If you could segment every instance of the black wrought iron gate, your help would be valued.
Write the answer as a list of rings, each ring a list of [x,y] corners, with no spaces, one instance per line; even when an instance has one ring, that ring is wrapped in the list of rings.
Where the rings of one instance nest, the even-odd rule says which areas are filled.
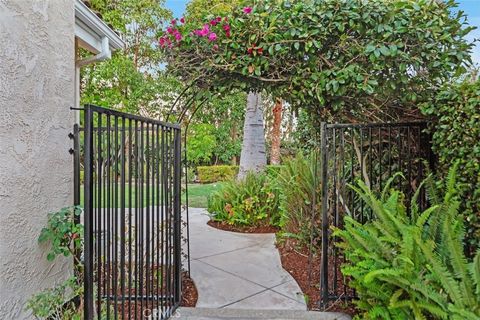
[[[85,266],[84,275],[85,319],[167,319],[180,303],[181,295],[181,137],[180,126],[95,106],[89,105],[84,107],[84,160],[84,186],[83,191],[85,238],[84,258]]]
[[[321,299],[324,306],[330,301],[355,298],[355,292],[347,286],[348,280],[343,277],[339,269],[345,260],[341,251],[336,245],[337,239],[332,236],[332,226],[342,227],[344,215],[349,215],[361,223],[365,222],[371,218],[372,213],[362,200],[347,184],[355,184],[357,179],[361,179],[374,191],[380,191],[391,176],[397,172],[401,172],[405,178],[396,180],[396,188],[403,191],[407,198],[408,203],[422,180],[426,175],[425,161],[433,170],[433,155],[431,148],[429,135],[425,133],[426,123],[422,122],[406,123],[350,124],[330,124],[322,123],[321,132],[321,147],[322,227],[322,256],[320,276]],[[420,206],[426,205],[425,194],[419,196]]]

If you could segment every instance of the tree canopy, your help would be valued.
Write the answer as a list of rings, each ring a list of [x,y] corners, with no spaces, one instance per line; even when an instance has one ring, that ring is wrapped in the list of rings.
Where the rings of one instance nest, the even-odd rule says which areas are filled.
[[[150,0],[121,0],[117,1],[93,0],[89,2],[92,9],[100,13],[103,19],[116,30],[122,33],[126,43],[125,49],[114,52],[111,59],[82,69],[82,103],[91,103],[115,108],[130,112],[154,115],[158,113],[162,103],[177,86],[176,81],[164,75],[162,64],[164,60],[162,52],[158,50],[157,40],[163,29],[169,22],[172,14],[164,6],[164,1]]]
[[[326,119],[331,116],[360,119],[391,120],[400,117],[409,117],[417,111],[416,104],[428,100],[441,84],[456,74],[462,73],[470,62],[471,44],[466,41],[465,36],[472,28],[465,24],[466,17],[461,11],[453,15],[454,1],[439,2],[434,0],[392,0],[388,1],[344,0],[317,0],[293,2],[285,0],[265,0],[251,6],[237,7],[231,14],[223,16],[208,16],[203,25],[190,21],[172,23],[160,39],[160,44],[167,57],[169,72],[206,91],[228,92],[235,87],[246,91],[264,89],[287,100],[292,105],[305,107]]]

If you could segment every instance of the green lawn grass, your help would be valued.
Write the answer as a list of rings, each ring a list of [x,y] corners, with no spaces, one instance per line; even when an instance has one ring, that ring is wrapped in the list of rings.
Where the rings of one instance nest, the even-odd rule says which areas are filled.
[[[203,208],[207,208],[207,200],[209,195],[221,187],[222,183],[213,183],[209,184],[188,184],[188,198],[190,207]],[[149,206],[156,205],[158,201],[157,200],[156,190],[154,190],[150,187],[148,191],[149,193],[149,197],[147,197],[147,189],[145,185],[143,188],[143,201],[136,199],[136,194],[139,188],[134,186],[130,189],[128,182],[125,186],[125,207],[137,207],[137,202],[143,202],[143,206]],[[116,204],[113,195],[115,194],[114,185],[111,186],[110,199],[111,207],[121,207],[121,192],[120,185],[117,185],[118,198]],[[106,207],[107,201],[106,188],[102,188],[102,206]],[[185,185],[182,183],[182,204],[185,204],[186,200]],[[84,189],[82,185],[80,189],[81,194],[80,196],[81,204],[83,207],[84,199]],[[131,192],[132,205],[130,206],[130,194]],[[98,190],[95,190],[96,196],[98,196]],[[161,203],[161,198],[159,202]]]
[[[219,182],[218,183],[204,184],[188,184],[188,198],[190,207],[201,208],[207,208],[207,200],[209,195],[214,192],[220,189],[223,183]],[[185,198],[186,194],[184,192],[182,195],[182,203],[185,203]]]

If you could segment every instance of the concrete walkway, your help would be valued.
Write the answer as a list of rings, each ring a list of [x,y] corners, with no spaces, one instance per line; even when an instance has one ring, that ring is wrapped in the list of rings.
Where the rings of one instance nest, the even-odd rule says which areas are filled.
[[[205,209],[190,208],[190,215],[191,275],[196,285],[199,296],[196,308],[256,309],[295,310],[306,310],[306,304],[300,288],[291,275],[282,268],[278,251],[274,246],[275,236],[271,234],[246,234],[222,231],[211,227],[206,224],[209,218]]]
[[[321,312],[297,310],[258,310],[236,309],[215,309],[193,308],[179,308],[172,318],[179,320],[351,320],[350,316],[341,313],[329,312]]]

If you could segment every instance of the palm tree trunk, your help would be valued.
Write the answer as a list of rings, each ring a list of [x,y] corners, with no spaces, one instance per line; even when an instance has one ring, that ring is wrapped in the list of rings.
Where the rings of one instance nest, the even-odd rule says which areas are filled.
[[[250,92],[247,97],[247,105],[245,117],[244,128],[243,142],[240,161],[240,167],[238,177],[238,179],[244,179],[248,172],[252,172],[257,173],[263,171],[266,165],[266,148],[264,130],[263,107],[260,93]]]
[[[273,125],[271,133],[271,155],[270,162],[272,165],[276,165],[280,164],[280,159],[281,133],[282,111],[283,107],[283,103],[281,99],[277,98],[275,102],[275,105],[273,109]]]

